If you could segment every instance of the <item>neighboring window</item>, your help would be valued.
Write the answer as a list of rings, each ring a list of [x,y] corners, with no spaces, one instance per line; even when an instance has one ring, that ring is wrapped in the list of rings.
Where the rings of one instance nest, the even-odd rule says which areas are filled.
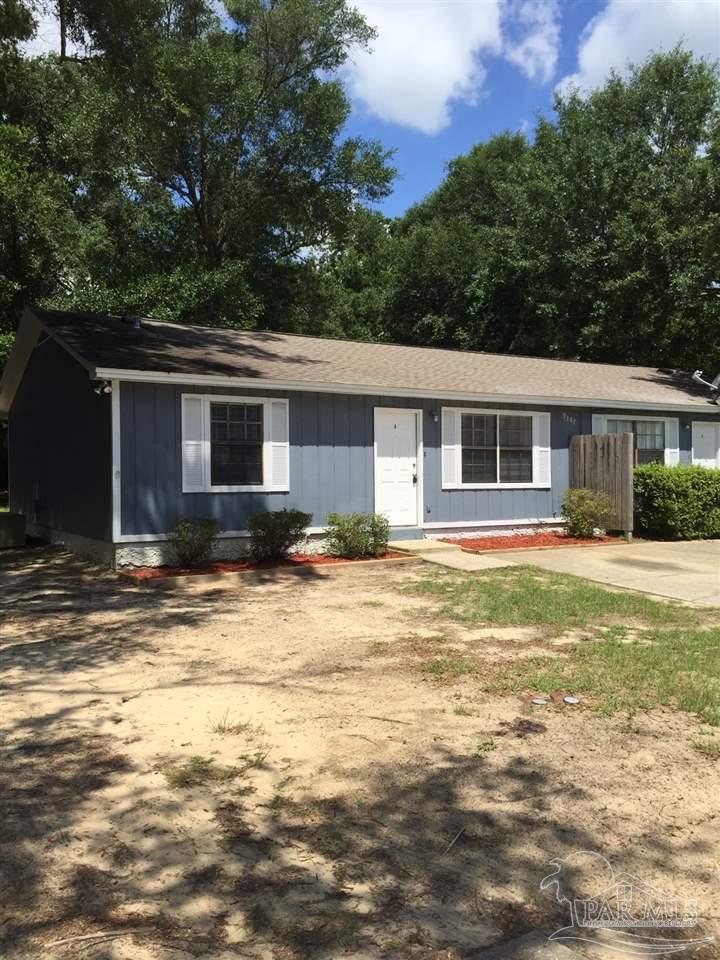
[[[462,484],[533,483],[533,420],[531,416],[473,414],[463,413],[461,417]]]
[[[210,403],[211,442],[211,486],[248,485],[263,485],[263,404],[254,405],[234,403]]]
[[[651,463],[664,463],[666,443],[665,436],[665,424],[663,420],[643,421],[626,420],[607,418],[607,433],[632,433],[634,437],[635,461],[636,465]]]

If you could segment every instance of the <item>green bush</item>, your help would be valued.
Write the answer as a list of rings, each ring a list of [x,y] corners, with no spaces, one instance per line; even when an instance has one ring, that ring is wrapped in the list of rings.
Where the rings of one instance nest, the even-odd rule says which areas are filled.
[[[670,539],[697,539],[720,538],[720,470],[690,465],[665,466],[656,464],[650,464],[635,468],[634,475],[635,525],[637,530],[647,535]]]
[[[610,496],[606,493],[586,488],[571,488],[566,491],[561,507],[562,516],[566,519],[566,531],[571,537],[588,538],[593,536],[596,529],[605,529],[614,511],[614,505]]]
[[[305,539],[305,531],[312,521],[312,514],[293,509],[284,509],[277,511],[269,511],[256,514],[250,518],[248,526],[251,536],[251,553],[254,559],[261,561],[285,559],[291,550]]]
[[[329,554],[348,558],[375,557],[383,555],[387,550],[390,528],[388,520],[383,516],[376,514],[344,514],[330,513],[327,519],[326,549]]]
[[[169,536],[169,541],[176,555],[178,563],[183,567],[193,567],[201,564],[210,557],[214,543],[218,533],[218,525],[214,519],[203,519],[194,521],[186,520],[180,520]]]

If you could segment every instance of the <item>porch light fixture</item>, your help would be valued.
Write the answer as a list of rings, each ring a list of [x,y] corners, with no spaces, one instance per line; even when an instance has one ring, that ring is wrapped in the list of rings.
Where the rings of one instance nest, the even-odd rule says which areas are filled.
[[[110,380],[105,380],[103,381],[99,381],[94,388],[94,392],[99,396],[105,394],[103,395],[108,395],[112,393],[112,386]]]

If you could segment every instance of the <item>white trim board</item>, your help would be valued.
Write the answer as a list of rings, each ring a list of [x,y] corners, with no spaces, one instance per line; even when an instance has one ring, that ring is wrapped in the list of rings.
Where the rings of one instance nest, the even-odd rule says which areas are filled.
[[[122,494],[121,439],[120,385],[118,380],[111,380],[111,427],[112,437],[111,448],[112,452],[111,459],[112,535],[113,542],[117,542],[121,534]]]
[[[536,525],[561,525],[565,523],[564,518],[541,518],[529,519],[502,520],[460,521],[452,521],[448,522],[436,521],[426,522],[420,525],[422,529],[452,529],[495,528]]]
[[[118,543],[139,543],[164,542],[170,539],[170,534],[122,534],[113,542]],[[222,531],[217,534],[217,539],[231,539],[248,538],[251,536],[250,531],[246,530],[238,531]],[[308,527],[305,531],[306,536],[311,536],[326,533],[326,527]]]
[[[458,529],[465,528],[470,529],[487,527],[492,528],[537,525],[561,525],[566,522],[561,518],[537,518],[533,519],[464,521],[450,521],[446,522],[436,521],[417,524],[418,529]],[[169,539],[170,534],[122,534],[113,542],[120,543],[141,543],[164,542]],[[219,539],[238,539],[250,537],[250,532],[246,530],[238,531],[222,531],[217,535]],[[323,526],[307,527],[304,533],[308,536],[317,536],[326,533],[327,528]]]
[[[292,390],[300,392],[310,392],[436,400],[444,400],[454,402],[474,402],[505,403],[515,406],[519,403],[541,406],[566,406],[598,409],[656,411],[716,412],[720,418],[720,408],[708,400],[707,404],[692,403],[650,402],[626,400],[617,401],[600,398],[552,397],[536,395],[494,394],[395,387],[390,388],[383,385],[374,385],[319,382],[182,374],[171,374],[158,371],[141,371],[97,367],[94,376],[100,379],[119,379],[131,382],[161,383],[189,386],[208,386],[263,390]]]

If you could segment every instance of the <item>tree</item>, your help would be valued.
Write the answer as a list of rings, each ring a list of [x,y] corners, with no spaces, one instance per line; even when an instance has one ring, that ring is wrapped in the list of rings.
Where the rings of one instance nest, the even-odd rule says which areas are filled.
[[[128,119],[122,131],[121,152],[126,159],[127,186],[133,191],[132,216],[142,211],[144,231],[149,217],[159,235],[152,270],[129,277],[113,256],[102,264],[99,294],[109,303],[162,314],[170,308],[176,318],[201,322],[282,324],[295,277],[302,275],[306,250],[342,238],[358,202],[380,199],[388,192],[393,174],[381,146],[356,139],[338,140],[350,109],[347,97],[334,75],[352,45],[366,43],[372,34],[362,18],[342,0],[229,1],[224,22],[204,0],[141,4],[131,0],[109,5],[91,0],[79,5],[79,19],[91,48],[102,56],[104,82],[117,100],[117,115]],[[155,256],[162,256],[170,245],[169,269],[156,270]],[[133,241],[144,246],[148,235],[135,229]],[[87,290],[81,284],[75,296],[85,298]]]
[[[406,342],[614,362],[693,367],[701,365],[720,369],[720,298],[704,295],[720,274],[720,87],[717,68],[680,49],[651,57],[624,79],[613,73],[603,88],[585,96],[576,91],[555,98],[556,118],[539,120],[532,145],[519,135],[500,134],[452,162],[441,186],[391,227],[393,269],[385,297],[392,334]]]
[[[366,43],[373,33],[346,0],[234,0],[221,18],[211,0],[58,0],[65,36],[74,43],[60,56],[13,58],[3,123],[28,131],[27,173],[36,177],[66,208],[49,207],[48,226],[58,222],[57,263],[44,256],[45,282],[14,274],[15,261],[4,259],[16,294],[10,315],[16,322],[19,303],[48,298],[57,305],[87,309],[143,312],[171,319],[220,324],[279,326],[287,323],[296,299],[308,298],[318,283],[311,250],[343,242],[359,204],[385,196],[394,175],[379,144],[339,137],[350,107],[336,74],[352,45]],[[42,230],[32,230],[32,242],[50,242]],[[66,242],[71,222],[78,228],[71,242]]]

